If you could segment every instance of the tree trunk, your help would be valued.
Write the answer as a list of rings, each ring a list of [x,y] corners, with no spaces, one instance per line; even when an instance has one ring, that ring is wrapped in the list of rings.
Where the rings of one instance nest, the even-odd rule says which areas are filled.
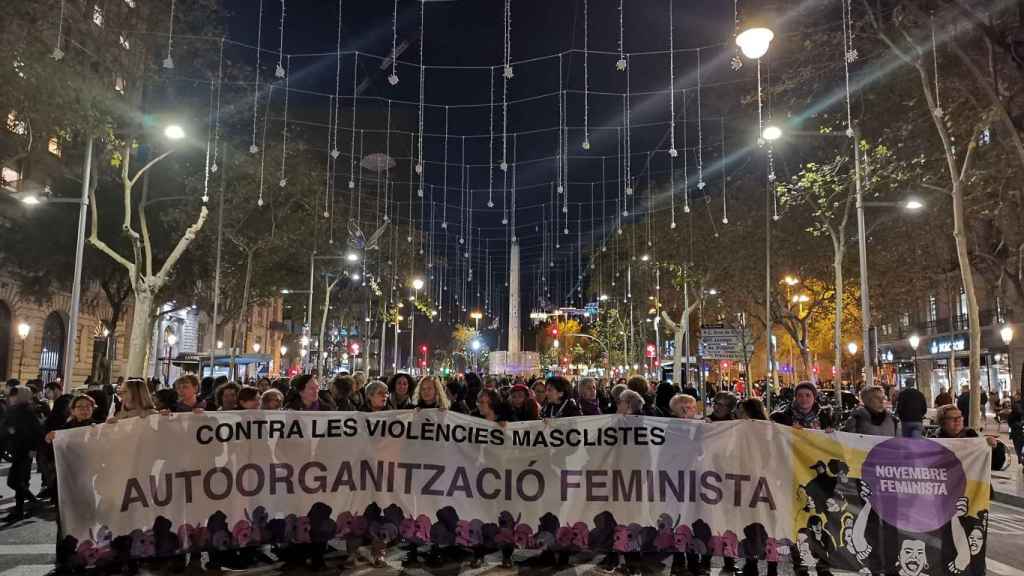
[[[683,319],[674,332],[673,372],[673,382],[677,384],[681,387],[683,386],[682,373],[682,367],[684,356],[684,343],[685,331],[684,327],[685,315]],[[688,350],[685,355],[688,357]]]
[[[845,247],[841,241],[834,243],[834,259],[833,263],[835,287],[834,340],[834,361],[835,373],[839,379],[833,382],[835,391],[838,395],[840,388],[839,384],[841,380],[843,359],[842,344],[843,302],[844,297],[843,258]]]
[[[324,359],[323,355],[326,350],[326,329],[328,314],[330,306],[332,292],[340,279],[340,278],[328,283],[327,283],[325,292],[324,301],[319,334],[319,344],[315,364],[318,375],[322,376],[322,367],[324,364]]]
[[[136,288],[133,306],[133,311],[128,349],[128,359],[125,371],[125,377],[144,377],[145,365],[151,340],[154,302],[154,294],[146,287],[141,285]]]
[[[971,428],[978,429],[981,423],[981,415],[984,408],[981,404],[980,371],[981,334],[978,300],[975,289],[973,270],[970,263],[965,226],[965,218],[963,202],[963,186],[958,182],[953,185],[952,200],[953,198],[954,236],[964,290],[968,302],[969,354],[970,406],[969,424]]]

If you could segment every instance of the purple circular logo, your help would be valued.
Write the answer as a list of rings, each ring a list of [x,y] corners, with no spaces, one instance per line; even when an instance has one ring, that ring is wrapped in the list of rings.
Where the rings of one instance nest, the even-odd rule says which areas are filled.
[[[883,520],[901,530],[921,533],[939,529],[953,517],[957,500],[964,494],[966,479],[960,460],[950,450],[938,443],[927,439],[893,438],[876,445],[869,453],[862,467],[862,479],[871,488],[870,503]]]

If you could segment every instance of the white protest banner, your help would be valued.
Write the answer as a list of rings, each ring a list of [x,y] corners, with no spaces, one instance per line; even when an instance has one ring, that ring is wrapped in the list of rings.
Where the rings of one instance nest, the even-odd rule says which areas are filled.
[[[186,551],[357,538],[387,543],[402,541],[498,549],[505,546],[538,549],[700,553],[774,560],[791,555],[807,567],[824,557],[833,566],[854,569],[893,565],[921,552],[937,575],[950,566],[982,574],[989,479],[989,451],[982,440],[891,439],[795,430],[766,422],[740,421],[715,424],[649,417],[603,416],[499,425],[455,413],[429,410],[376,413],[247,411],[157,416],[59,432],[55,441],[64,545],[84,565],[108,558],[166,556]]]

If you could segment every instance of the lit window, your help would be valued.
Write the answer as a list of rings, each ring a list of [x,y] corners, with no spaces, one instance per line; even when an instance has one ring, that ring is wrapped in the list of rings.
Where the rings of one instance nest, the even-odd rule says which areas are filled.
[[[966,318],[968,315],[969,308],[968,305],[968,301],[966,293],[962,287],[960,291],[959,306],[959,314]]]
[[[126,5],[127,5],[131,8],[135,8],[136,6],[136,0],[124,0]]]
[[[48,144],[48,151],[55,156],[60,157],[62,156],[62,151],[60,142],[58,138],[54,137],[49,139]]]
[[[124,79],[120,76],[116,76],[114,82],[114,90],[120,94],[124,94],[125,88],[125,84]]]
[[[937,321],[938,317],[938,310],[937,299],[935,295],[929,295],[928,297],[926,313],[926,318],[928,322],[933,322]]]
[[[92,20],[94,24],[100,27],[104,26],[104,13],[102,8],[97,4],[93,8],[93,13]]]
[[[130,42],[128,38],[124,33],[120,34],[120,46],[126,50],[130,50],[131,46],[130,47]]]
[[[19,135],[24,135],[27,131],[27,127],[24,121],[19,120],[16,113],[13,111],[8,114],[6,125],[8,130]]]
[[[908,328],[910,325],[910,316],[908,312],[903,312],[899,318],[899,323],[902,328]]]
[[[11,186],[17,183],[20,179],[20,172],[10,167],[4,166],[0,172],[0,184],[7,186]]]

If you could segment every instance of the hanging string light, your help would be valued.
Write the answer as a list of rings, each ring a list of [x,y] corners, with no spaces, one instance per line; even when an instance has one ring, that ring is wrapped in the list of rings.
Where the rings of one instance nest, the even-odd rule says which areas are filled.
[[[51,58],[56,61],[62,60],[65,54],[62,49],[63,35],[62,30],[63,26],[65,3],[66,0],[60,0],[59,14],[58,19],[58,28],[57,32],[56,45],[51,54]]]
[[[565,125],[565,114],[563,96],[563,81],[562,56],[560,53],[558,57],[559,77],[558,91],[559,111],[558,149],[556,153],[557,181],[557,194],[561,194],[564,192],[563,179],[563,166],[565,159],[562,154],[564,144],[563,140]]]
[[[517,174],[518,146],[518,134],[513,134],[513,164],[512,183],[510,203],[511,217],[511,225],[510,230],[511,238],[511,242],[517,242],[516,215],[516,196]]]
[[[685,89],[683,92],[683,145],[684,149],[683,162],[683,175],[684,179],[683,190],[683,200],[684,204],[683,209],[684,214],[690,214],[689,191],[688,168],[688,159],[685,152],[688,150],[688,131],[687,108],[687,91]]]
[[[489,153],[488,170],[489,179],[487,208],[494,208],[493,195],[494,173],[493,175],[494,144],[494,67],[488,68],[489,76],[490,93],[489,118],[489,144],[488,149]]]
[[[507,98],[508,92],[508,83],[509,77],[505,74],[503,77],[502,114],[502,120],[503,124],[502,131],[502,160],[499,167],[503,171],[507,171],[508,167],[508,147],[507,143],[508,135],[508,102]]]
[[[223,66],[224,44],[224,39],[222,38],[220,44],[217,86],[217,95],[216,114],[214,136],[213,157],[210,169],[211,173],[216,173],[219,169],[218,164],[219,150],[220,128],[221,96],[223,81]]]
[[[698,178],[698,182],[697,186],[698,190],[703,191],[706,185],[703,175],[703,143],[702,120],[702,100],[701,53],[699,49],[697,51],[697,115],[698,137],[697,148]],[[760,101],[760,88],[759,90],[759,103]],[[764,129],[762,125],[759,132]],[[759,105],[759,115],[760,113],[760,103]]]
[[[334,100],[337,108],[334,115],[333,136],[333,144],[331,150],[331,157],[336,160],[340,155],[340,151],[338,147],[338,131],[340,123],[340,105],[341,97],[340,93],[341,73],[341,62],[342,54],[341,50],[342,32],[342,15],[341,6],[342,0],[339,0],[339,13],[337,29],[336,60],[336,82]]]
[[[286,70],[284,66],[284,60],[283,47],[285,26],[286,10],[286,0],[281,0],[281,12],[279,26],[280,33],[279,46],[279,60],[275,69],[275,76],[278,78],[286,78]]]
[[[466,220],[464,211],[466,207],[465,197],[466,195],[466,181],[465,148],[465,136],[461,136],[460,169],[460,219],[459,236],[458,241],[460,245],[465,245],[465,228]]]
[[[209,198],[210,163],[212,140],[213,140],[214,124],[212,116],[214,112],[214,93],[215,87],[212,83],[210,87],[208,115],[208,132],[206,150],[204,164],[204,171],[203,194],[201,198],[204,205],[208,203]]]
[[[174,69],[174,63],[172,54],[173,48],[173,35],[176,0],[171,0],[170,5],[170,9],[168,35],[168,43],[167,54],[162,64],[165,69]],[[262,17],[262,2],[261,4],[261,19]],[[257,46],[257,50],[259,50],[259,43]]]
[[[336,110],[334,102],[334,97],[328,95],[329,107],[329,118],[327,134],[328,139],[326,164],[325,173],[324,206],[323,215],[326,219],[329,215],[328,208],[328,196],[330,192],[331,184],[332,163],[334,159],[331,154],[332,139],[333,137],[331,128],[334,122],[334,115]]]
[[[409,230],[407,236],[407,243],[413,244],[413,230],[415,229],[414,208],[414,202],[410,197],[409,206]],[[413,180],[413,162],[410,160],[415,146],[415,134],[410,133],[410,142],[409,144],[410,148],[409,179],[410,187]],[[413,246],[412,252],[415,252],[415,246]]]
[[[618,43],[619,53],[619,58],[616,63],[616,69],[619,71],[623,71],[627,69],[628,64],[626,56],[624,52],[624,0],[619,0],[618,6],[619,20],[619,39]]]
[[[583,52],[584,62],[584,138],[582,144],[582,150],[590,150],[591,146],[589,138],[589,40],[588,5],[588,0],[584,0],[583,4],[584,8],[583,12],[584,34],[584,48]]]
[[[390,85],[394,86],[399,83],[399,78],[397,74],[397,60],[398,56],[397,47],[397,26],[398,0],[394,0],[393,17],[393,32],[391,57],[392,69],[391,73],[387,78]]]
[[[254,86],[253,109],[253,119],[252,142],[249,150],[251,154],[256,154],[259,150],[257,143],[257,123],[259,96],[260,74],[261,73],[260,66],[262,49],[261,48],[263,12],[263,0],[260,0],[259,5],[258,32],[258,38],[256,48],[256,76]],[[167,63],[165,60],[165,68]]]
[[[676,224],[675,197],[676,192],[675,177],[675,167],[673,158],[669,157],[670,191],[670,200],[671,210],[670,229],[676,229]],[[685,170],[685,160],[684,162],[684,172]]]
[[[848,4],[849,0],[842,0],[843,24],[844,48],[844,65],[846,97],[847,129],[846,133],[851,139],[854,135],[852,123],[852,114],[850,92],[850,64],[857,60],[857,52],[852,45],[852,28]],[[933,57],[935,53],[934,36],[934,22],[932,22]],[[936,75],[936,82],[939,80]]]
[[[669,92],[670,108],[670,143],[669,154],[673,159],[679,155],[675,145],[675,130],[676,132],[675,116],[674,65],[674,29],[673,6],[674,0],[669,0],[669,28],[670,88]]]
[[[504,69],[503,74],[504,78],[509,79],[514,77],[513,70],[511,64],[511,0],[505,0],[504,13],[504,30],[505,34],[504,43]]]
[[[743,63],[739,47],[736,41],[736,38],[739,33],[740,20],[738,6],[738,0],[734,0],[734,25],[733,38],[734,54],[730,61],[730,66],[733,71],[738,71],[742,69]]]
[[[625,174],[626,172],[625,187],[626,195],[630,197],[633,193],[631,170],[631,105],[630,82],[630,70],[626,69],[627,80],[626,87],[626,93],[624,97],[625,137]]]
[[[720,163],[721,177],[722,195],[723,207],[722,224],[729,224],[727,209],[727,180],[725,168],[726,160],[725,122],[724,120],[724,116],[720,116],[721,140],[721,158]]]
[[[445,105],[445,121],[444,144],[443,167],[444,168],[443,183],[442,225],[441,226],[442,230],[447,230],[448,225],[446,216],[447,212],[448,175],[448,151],[449,107]]]
[[[623,207],[622,215],[628,217],[629,213],[628,209],[627,198],[625,194],[625,189],[623,177],[623,170],[624,166],[623,157],[623,151],[624,147],[623,140],[623,126],[617,127],[617,144],[618,164],[617,168],[618,174],[618,184],[619,196]]]
[[[382,167],[384,172],[385,182],[385,208],[383,218],[384,223],[390,222],[390,217],[387,200],[390,189],[390,172],[391,152],[391,137],[392,100],[387,100],[386,125],[386,130],[385,159]]]
[[[287,184],[286,169],[287,146],[289,98],[290,91],[289,88],[289,77],[285,75],[285,90],[283,110],[282,141],[282,150],[279,186],[283,189]],[[290,71],[290,61],[291,55],[288,58],[288,68]]]
[[[259,175],[259,194],[257,204],[258,208],[264,206],[264,175],[267,131],[269,122],[269,109],[272,98],[273,85],[270,85],[266,102],[266,108],[264,112],[264,124],[262,130],[262,135],[261,140],[262,148],[260,160]]]
[[[420,0],[420,19],[419,42],[419,93],[418,116],[418,151],[415,169],[416,174],[421,176],[417,193],[419,197],[423,198],[423,150],[424,116],[425,76],[424,57],[424,40],[425,0]]]
[[[350,190],[355,190],[355,183],[354,179],[356,171],[355,137],[356,133],[356,118],[358,98],[358,89],[357,85],[358,73],[358,51],[354,55],[354,60],[352,76],[353,83],[352,96],[351,134],[350,149],[350,169],[348,185]]]

